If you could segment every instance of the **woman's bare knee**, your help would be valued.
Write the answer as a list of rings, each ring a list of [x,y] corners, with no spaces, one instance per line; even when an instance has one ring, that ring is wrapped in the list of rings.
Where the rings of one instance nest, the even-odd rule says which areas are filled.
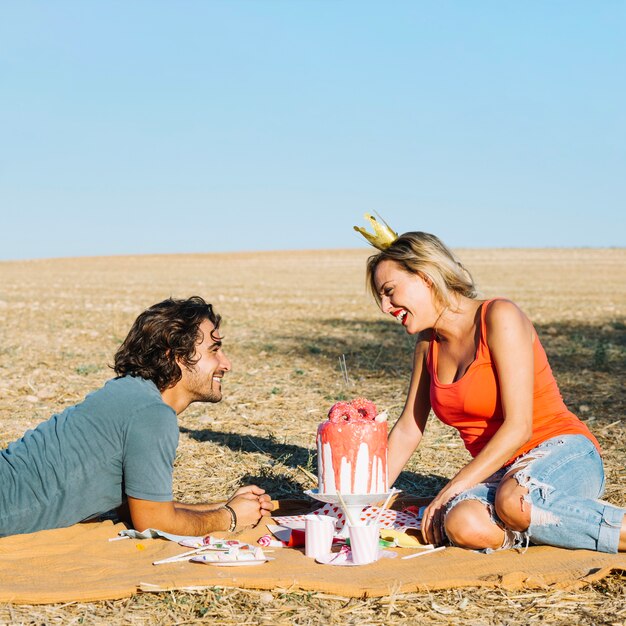
[[[531,515],[531,504],[525,498],[528,493],[528,489],[519,485],[516,479],[511,477],[502,481],[496,493],[495,502],[495,509],[498,516],[507,528],[518,531],[526,531],[530,525]]]
[[[504,537],[503,531],[492,521],[486,506],[478,500],[464,500],[453,507],[447,514],[445,520],[445,532],[454,545],[465,548],[472,549],[499,548],[502,544]]]

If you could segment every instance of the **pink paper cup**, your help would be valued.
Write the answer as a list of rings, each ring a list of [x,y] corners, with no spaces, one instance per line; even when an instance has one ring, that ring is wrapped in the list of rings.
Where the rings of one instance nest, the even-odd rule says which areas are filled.
[[[357,565],[362,565],[374,562],[378,560],[380,551],[379,544],[379,533],[380,525],[378,523],[367,525],[352,525],[348,524],[352,562]]]
[[[305,556],[315,558],[326,556],[330,553],[335,530],[335,518],[324,515],[312,515],[305,515]]]

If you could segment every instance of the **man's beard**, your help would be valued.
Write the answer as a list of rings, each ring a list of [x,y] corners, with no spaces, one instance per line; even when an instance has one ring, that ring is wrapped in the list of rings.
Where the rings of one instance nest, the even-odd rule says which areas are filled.
[[[217,403],[222,400],[222,394],[221,389],[215,389],[213,386],[213,378],[207,383],[205,378],[194,372],[192,382],[191,391],[194,397],[192,402]],[[219,383],[220,387],[221,387],[221,383]]]
[[[222,401],[222,395],[221,391],[210,388],[212,389],[197,392],[195,402],[216,403]]]
[[[200,402],[215,403],[220,402],[222,399],[222,394],[223,393],[212,390],[201,398]]]

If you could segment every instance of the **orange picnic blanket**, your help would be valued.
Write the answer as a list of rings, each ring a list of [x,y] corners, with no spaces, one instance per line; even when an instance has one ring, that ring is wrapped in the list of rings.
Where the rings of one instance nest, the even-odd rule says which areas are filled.
[[[303,549],[279,548],[270,555],[276,559],[258,566],[231,568],[188,562],[179,562],[153,566],[153,561],[179,554],[189,549],[164,539],[108,541],[127,527],[111,522],[77,524],[68,528],[51,530],[0,539],[0,601],[27,604],[38,604],[77,601],[93,601],[128,597],[137,592],[219,586],[258,589],[300,589],[350,597],[381,597],[389,594],[472,586],[514,588],[531,588],[551,586],[573,589],[599,579],[616,569],[626,570],[626,554],[612,555],[580,550],[576,551],[531,546],[526,552],[511,550],[488,555],[452,548],[411,560],[399,558],[414,551],[407,549],[395,549],[398,558],[380,560],[374,564],[349,568],[319,564],[304,555]],[[253,543],[268,530],[262,522],[258,527],[240,534],[236,538]],[[297,502],[280,502],[277,515],[292,515]],[[299,502],[300,512],[308,504]]]

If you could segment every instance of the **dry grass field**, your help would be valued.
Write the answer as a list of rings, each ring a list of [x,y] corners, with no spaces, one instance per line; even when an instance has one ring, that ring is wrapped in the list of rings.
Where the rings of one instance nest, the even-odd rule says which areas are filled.
[[[315,470],[314,442],[317,425],[335,400],[362,395],[391,410],[392,422],[400,412],[410,373],[411,341],[397,323],[381,314],[364,288],[364,263],[368,250],[64,259],[0,263],[0,445],[5,445],[112,377],[108,364],[138,312],[167,296],[203,295],[224,315],[225,350],[233,362],[233,371],[224,379],[224,401],[217,405],[194,405],[180,417],[181,439],[175,470],[175,493],[180,500],[195,501],[225,497],[241,484],[255,481],[277,498],[298,495],[312,484],[298,466]],[[521,591],[467,589],[358,600],[283,590],[264,592],[214,588],[194,593],[139,594],[123,601],[47,606],[0,605],[0,623],[27,624],[186,624],[200,622],[219,624],[624,624],[626,619],[624,575],[618,573],[573,593],[549,589]],[[590,425],[605,450],[608,501],[625,506],[626,255],[625,249],[561,250],[457,250],[486,297],[498,295],[513,298],[534,321],[568,406]],[[456,434],[431,418],[425,441],[401,477],[398,487],[419,495],[432,495],[468,458]],[[348,385],[341,376],[338,358],[344,353],[350,378]]]

